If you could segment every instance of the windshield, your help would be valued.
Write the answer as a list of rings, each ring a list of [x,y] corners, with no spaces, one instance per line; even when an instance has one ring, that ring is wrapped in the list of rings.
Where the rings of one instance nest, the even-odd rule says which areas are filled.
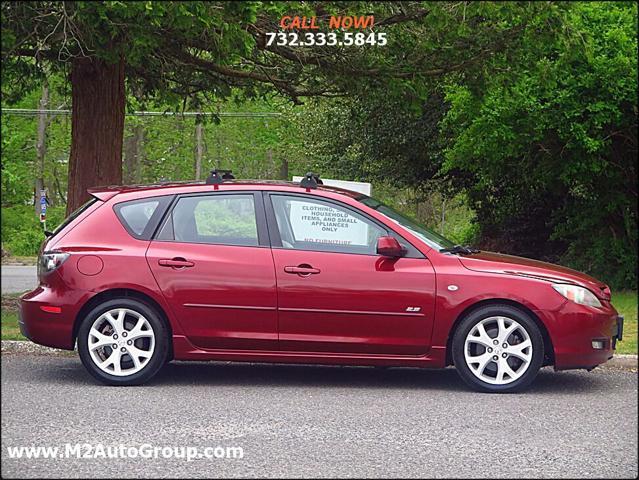
[[[414,235],[419,238],[432,248],[439,250],[446,248],[453,248],[455,244],[441,235],[425,227],[418,224],[418,223],[375,199],[363,195],[357,198],[358,201],[374,209],[392,221],[400,225],[409,231]]]

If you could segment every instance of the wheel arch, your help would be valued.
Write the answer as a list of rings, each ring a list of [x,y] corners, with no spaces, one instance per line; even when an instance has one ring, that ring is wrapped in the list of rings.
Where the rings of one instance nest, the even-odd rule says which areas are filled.
[[[169,359],[173,359],[173,328],[166,313],[159,303],[150,296],[138,290],[126,288],[116,288],[102,291],[90,298],[81,308],[75,318],[72,333],[72,345],[76,345],[78,331],[82,321],[89,312],[98,305],[112,299],[119,298],[127,298],[136,299],[145,303],[156,312],[164,323],[169,333]]]
[[[507,305],[520,310],[524,313],[531,317],[539,329],[544,342],[544,359],[543,366],[554,365],[555,359],[553,342],[545,325],[531,309],[519,302],[510,299],[502,298],[491,298],[482,300],[467,307],[458,315],[449,332],[446,345],[446,365],[452,365],[452,340],[458,327],[463,319],[471,313],[476,310],[483,307],[490,306]]]

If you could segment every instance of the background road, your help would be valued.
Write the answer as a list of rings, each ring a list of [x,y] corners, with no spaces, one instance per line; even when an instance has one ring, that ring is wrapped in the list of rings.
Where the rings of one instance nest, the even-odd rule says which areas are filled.
[[[465,389],[454,370],[387,369],[206,363],[172,363],[151,383],[143,387],[118,388],[98,386],[84,370],[76,356],[41,356],[6,354],[2,356],[2,477],[166,477],[345,476],[446,477],[637,477],[637,374],[613,369],[559,373],[543,370],[529,393],[508,395],[477,394]],[[37,445],[50,446],[85,443],[167,446],[238,446],[244,448],[244,459],[205,460],[128,459],[14,460],[7,458],[7,446]]]
[[[1,268],[1,294],[12,293],[20,293],[35,288],[38,282],[37,279],[37,266],[20,266],[2,265]]]

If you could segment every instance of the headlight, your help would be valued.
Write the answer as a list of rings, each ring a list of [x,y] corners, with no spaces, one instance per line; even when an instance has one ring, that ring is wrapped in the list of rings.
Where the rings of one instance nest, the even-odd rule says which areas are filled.
[[[559,293],[566,298],[578,304],[586,305],[596,307],[601,307],[602,305],[596,296],[589,290],[583,287],[566,284],[555,284],[551,286]]]
[[[49,252],[44,252],[41,256],[38,265],[38,274],[45,274],[50,272],[56,269],[65,262],[70,255],[69,253],[51,251]]]

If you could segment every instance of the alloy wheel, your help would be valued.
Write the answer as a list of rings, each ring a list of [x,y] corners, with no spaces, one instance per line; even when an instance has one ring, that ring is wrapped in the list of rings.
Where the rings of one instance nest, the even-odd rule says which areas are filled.
[[[513,382],[522,377],[530,365],[533,357],[533,347],[529,334],[523,326],[514,319],[504,316],[491,316],[480,321],[473,326],[466,337],[464,347],[464,355],[467,366],[476,377],[482,381],[495,385],[506,385]]]
[[[149,321],[140,313],[128,308],[115,308],[103,313],[93,322],[88,334],[88,349],[91,359],[99,369],[108,374],[116,376],[129,376],[141,371],[147,364],[153,355],[155,348],[155,333]]]

